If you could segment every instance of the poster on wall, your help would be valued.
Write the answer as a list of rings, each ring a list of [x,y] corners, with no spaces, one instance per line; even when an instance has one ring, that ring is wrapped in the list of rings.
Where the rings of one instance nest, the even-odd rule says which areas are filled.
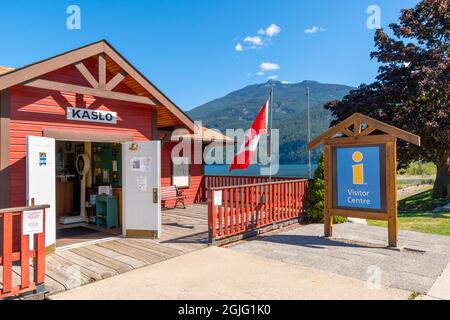
[[[148,172],[150,171],[151,161],[151,157],[133,157],[131,160],[131,171],[136,172]]]

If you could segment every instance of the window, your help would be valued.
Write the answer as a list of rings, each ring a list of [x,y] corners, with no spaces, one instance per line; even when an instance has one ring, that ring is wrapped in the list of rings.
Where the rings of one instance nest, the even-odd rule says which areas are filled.
[[[172,160],[173,164],[172,177],[172,184],[178,187],[189,187],[189,158],[187,157],[174,157]]]

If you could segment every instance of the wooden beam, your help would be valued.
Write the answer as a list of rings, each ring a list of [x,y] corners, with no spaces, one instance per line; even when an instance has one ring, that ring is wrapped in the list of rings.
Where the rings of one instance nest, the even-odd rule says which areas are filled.
[[[353,115],[348,118],[342,121],[342,122],[335,126],[331,128],[327,131],[314,139],[308,144],[308,149],[312,150],[313,149],[314,149],[320,145],[327,139],[334,136],[335,134],[340,133],[342,129],[346,129],[347,128],[352,124],[353,124],[354,115]]]
[[[171,131],[161,130],[158,131],[158,136],[159,134],[160,133],[164,134],[163,138],[161,140],[161,148],[169,141],[171,140]]]
[[[341,128],[341,132],[345,134],[346,136],[351,137],[355,136],[355,133],[351,131],[347,128],[343,128],[342,130]]]
[[[194,131],[195,129],[195,125],[193,121],[180,109],[150,82],[127,61],[110,46],[106,43],[104,43],[104,52],[116,63],[133,78],[149,92],[156,100],[166,108],[179,119],[187,126],[189,130]]]
[[[385,133],[390,134],[396,137],[416,145],[420,146],[421,142],[419,136],[413,134],[382,122],[364,115],[357,113],[355,113],[327,131],[314,139],[308,144],[308,149],[313,149],[324,143],[324,141],[334,136],[337,132],[342,132],[350,126],[356,124],[366,123],[370,127],[372,131],[368,131],[364,136],[368,135],[368,134],[374,130],[379,130]]]
[[[97,54],[103,51],[103,47],[104,42],[102,41],[77,49],[63,54],[34,64],[24,68],[12,71],[0,77],[0,90],[4,89],[40,76],[49,72],[88,58]]]
[[[158,118],[157,110],[156,108],[152,108],[151,117],[151,130],[152,140],[160,140],[157,124],[157,116]]]
[[[375,131],[376,129],[376,128],[369,125],[367,128],[362,131],[360,135],[362,136],[366,136]]]
[[[10,207],[10,106],[11,102],[10,95],[10,91],[11,90],[7,89],[0,92],[0,191],[0,209]]]
[[[122,71],[121,71],[113,77],[106,85],[105,89],[109,91],[113,90],[119,83],[123,81],[123,79],[127,76],[126,72]]]
[[[97,88],[99,87],[99,83],[97,81],[91,73],[82,62],[79,62],[75,64],[75,66],[83,76],[90,84],[93,88]]]
[[[133,140],[133,134],[115,133],[100,133],[94,130],[81,130],[54,128],[43,128],[43,136],[51,138],[58,140],[79,141],[92,142],[100,142],[121,143],[131,141]]]
[[[43,89],[61,91],[70,92],[98,97],[108,99],[139,103],[149,105],[156,105],[151,99],[147,97],[134,95],[123,93],[103,90],[81,86],[50,81],[41,79],[37,79],[24,83],[25,86],[33,87]]]
[[[421,140],[419,136],[413,134],[393,126],[387,124],[372,118],[363,115],[359,115],[364,121],[366,123],[370,126],[374,127],[379,130],[393,135],[401,139],[416,145],[419,146],[421,145]]]
[[[98,88],[103,90],[106,89],[106,57],[104,53],[100,53],[98,58],[99,60],[99,84]]]
[[[361,134],[361,121],[359,117],[356,117],[354,121],[354,129],[353,131],[355,136],[357,136]]]

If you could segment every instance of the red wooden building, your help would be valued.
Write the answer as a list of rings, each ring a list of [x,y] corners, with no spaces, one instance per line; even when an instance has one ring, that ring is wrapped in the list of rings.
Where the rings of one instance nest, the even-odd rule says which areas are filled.
[[[74,163],[80,153],[87,154],[91,162],[85,177],[86,192],[85,199],[89,203],[91,194],[96,194],[99,186],[109,185],[119,200],[119,211],[121,211],[122,187],[120,145],[127,142],[161,141],[161,159],[160,178],[162,187],[181,183],[188,204],[201,199],[203,173],[203,164],[191,164],[180,169],[183,176],[173,171],[178,170],[172,161],[171,152],[176,143],[166,139],[174,129],[184,128],[194,136],[196,126],[192,120],[106,41],[102,41],[17,69],[0,67],[0,91],[1,95],[0,122],[0,208],[16,207],[29,205],[31,200],[27,198],[27,137],[31,136],[53,138],[56,142],[55,159],[56,209],[54,213],[57,227],[59,219],[72,213],[87,210],[89,215],[89,207],[81,210],[78,175]],[[122,212],[119,212],[119,224],[122,224]]]

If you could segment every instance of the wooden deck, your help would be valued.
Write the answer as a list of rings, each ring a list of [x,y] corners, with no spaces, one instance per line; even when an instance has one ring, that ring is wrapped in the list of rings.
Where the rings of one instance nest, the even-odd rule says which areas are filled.
[[[207,206],[202,204],[188,206],[187,209],[166,209],[162,211],[162,232],[161,239],[147,239],[121,238],[65,250],[58,250],[46,258],[46,288],[51,294],[75,288],[92,282],[97,281],[141,267],[159,262],[203,248],[208,245],[207,218]],[[21,268],[16,268],[16,277]]]

